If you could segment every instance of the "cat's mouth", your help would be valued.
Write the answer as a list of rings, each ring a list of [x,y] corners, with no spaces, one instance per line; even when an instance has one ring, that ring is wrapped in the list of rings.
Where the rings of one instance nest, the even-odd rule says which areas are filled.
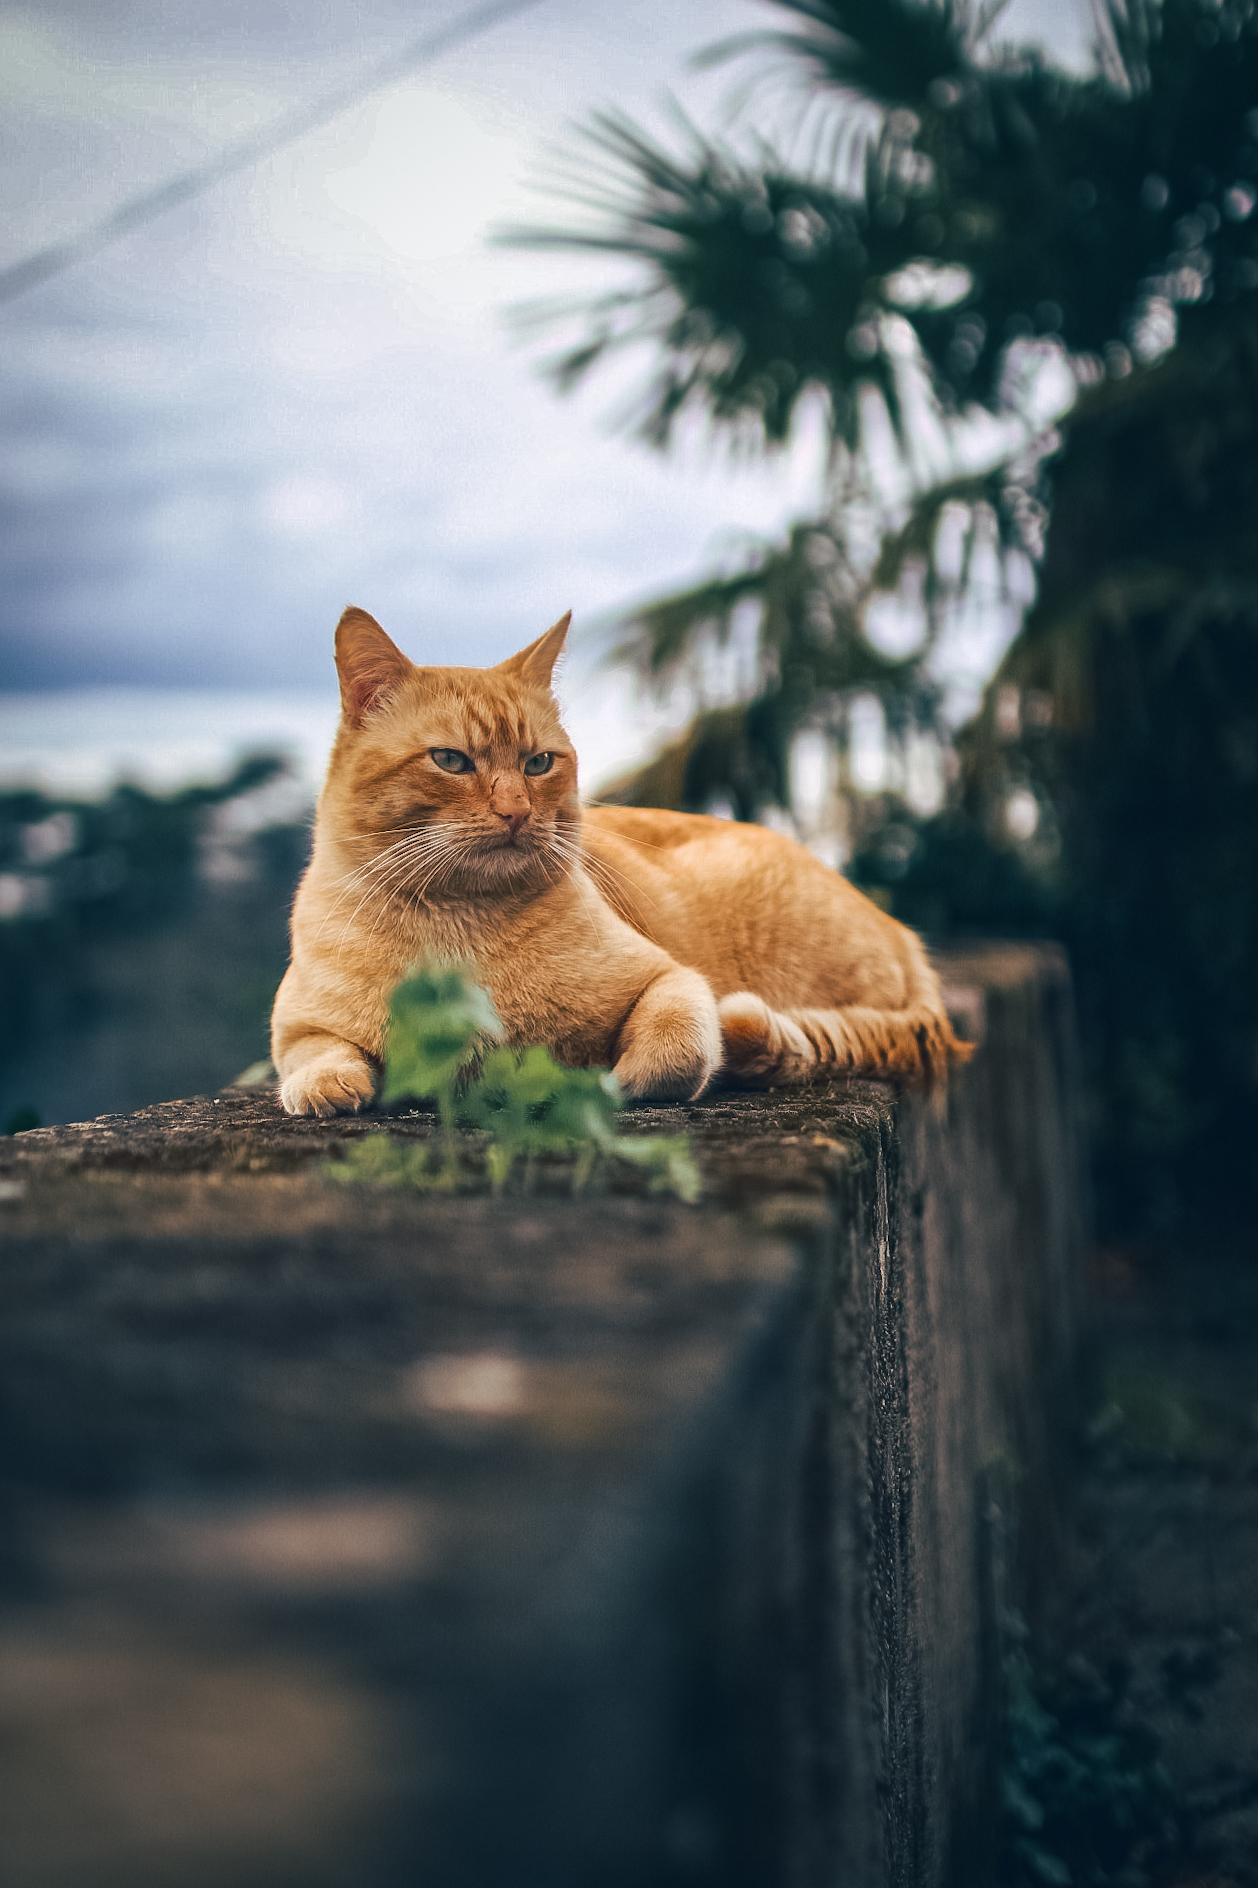
[[[540,834],[530,832],[526,829],[514,834],[485,834],[472,850],[472,856],[478,857],[487,867],[497,863],[504,871],[534,861],[546,848]]]
[[[532,854],[545,844],[545,836],[531,827],[526,826],[513,833],[506,830],[488,835],[482,844],[492,854],[505,853]]]

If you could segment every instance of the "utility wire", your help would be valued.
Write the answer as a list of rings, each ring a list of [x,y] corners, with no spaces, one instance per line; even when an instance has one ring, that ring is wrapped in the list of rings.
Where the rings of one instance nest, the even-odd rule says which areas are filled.
[[[250,167],[333,119],[375,92],[491,28],[537,4],[539,0],[487,0],[379,62],[359,77],[288,113],[209,160],[130,200],[78,236],[45,248],[0,271],[0,304],[5,303],[68,269],[170,209],[200,195],[218,183]]]

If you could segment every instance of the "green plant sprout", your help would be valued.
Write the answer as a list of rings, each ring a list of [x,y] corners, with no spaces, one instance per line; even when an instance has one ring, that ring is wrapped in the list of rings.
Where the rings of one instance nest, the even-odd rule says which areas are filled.
[[[620,1136],[613,1125],[623,1097],[610,1070],[563,1068],[540,1046],[519,1050],[501,1045],[502,1026],[487,993],[463,969],[424,967],[397,986],[391,1002],[381,1100],[387,1105],[410,1097],[435,1101],[441,1130],[440,1150],[400,1142],[384,1132],[354,1142],[342,1160],[324,1166],[327,1176],[338,1181],[453,1191],[465,1183],[459,1156],[461,1132],[480,1146],[493,1193],[501,1193],[522,1162],[524,1191],[532,1188],[538,1155],[574,1155],[571,1189],[580,1193],[599,1166],[619,1162],[641,1170],[651,1191],[671,1192],[689,1204],[700,1198],[701,1182],[687,1136]]]

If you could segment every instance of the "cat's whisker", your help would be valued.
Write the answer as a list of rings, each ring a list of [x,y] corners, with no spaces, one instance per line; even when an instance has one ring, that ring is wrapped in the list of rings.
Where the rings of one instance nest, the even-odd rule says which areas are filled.
[[[631,835],[618,835],[625,844],[653,851],[668,852],[675,848],[650,841],[635,833]],[[614,811],[631,810],[620,807],[618,803],[609,803],[594,799],[584,802],[585,811],[595,811],[604,809]]]
[[[441,850],[440,842],[426,837],[421,841],[410,842],[391,849],[379,858],[370,869],[361,875],[361,882],[372,892],[382,892],[401,882],[407,874],[422,868],[435,853]]]
[[[571,864],[583,867],[593,882],[610,902],[619,909],[622,901],[618,895],[620,887],[658,909],[658,901],[640,885],[631,880],[618,868],[589,851],[579,839],[564,834],[557,837],[557,849],[561,850]]]
[[[432,867],[444,865],[456,853],[455,836],[442,831],[424,835],[424,843],[407,846],[401,850],[379,882],[382,888],[387,889],[391,894],[408,889],[407,880],[423,879]]]
[[[350,843],[369,844],[392,833],[413,834],[429,829],[429,822],[417,823],[414,819],[387,826],[361,828],[350,837]]]
[[[581,915],[589,928],[596,949],[600,947],[601,940],[590,910],[590,889],[570,869],[572,858],[565,845],[566,836],[553,832],[548,836],[549,842],[548,850],[538,855],[549,884],[556,886],[566,880],[577,892],[581,902]]]
[[[391,845],[352,873],[343,881],[348,889],[357,889],[389,875],[397,865],[413,857],[420,857],[433,842],[433,835],[425,833],[412,833]]]
[[[597,942],[598,932],[591,914],[591,906],[596,910],[601,897],[615,909],[615,902],[594,882],[578,869],[583,863],[578,853],[571,853],[562,848],[556,848],[555,859],[561,866],[561,878],[571,886],[580,900],[581,913]]]
[[[475,857],[463,848],[485,836],[483,821],[465,820],[416,825],[411,822],[354,833],[348,842],[359,847],[372,845],[389,832],[401,835],[349,873],[336,886],[336,894],[316,934],[317,940],[353,898],[357,901],[343,922],[338,949],[368,905],[379,902],[367,938],[372,939],[383,925],[391,902],[401,896],[420,904],[446,879],[458,856]],[[653,904],[657,902],[619,868],[588,851],[577,834],[556,823],[545,834],[537,833],[530,855],[550,885],[557,885],[580,868],[596,896],[606,897],[614,907],[622,907],[621,886]],[[589,906],[590,891],[581,885],[582,905]]]
[[[362,889],[364,874],[356,874],[351,879],[344,881],[315,934],[313,942],[318,944],[330,922],[342,910],[349,899]],[[375,894],[377,888],[369,883],[347,920],[338,940],[337,946],[338,950],[360,912]]]
[[[386,849],[376,860],[353,875],[347,883],[357,890],[364,882],[368,886],[343,928],[337,945],[339,949],[362,910],[375,897],[380,896],[383,904],[368,936],[373,936],[388,908],[388,901],[402,886],[407,876],[417,868],[422,872],[435,856],[440,862],[450,847],[443,833],[425,828],[408,834],[407,838]],[[329,919],[352,893],[350,889],[338,900],[328,915]]]
[[[435,884],[439,882],[451,864],[467,856],[459,842],[478,833],[481,829],[474,821],[450,822],[434,835],[434,845],[421,863],[420,869],[423,875],[416,883],[407,888],[409,897],[416,902],[423,902]]]
[[[455,835],[442,835],[437,843],[417,863],[418,869],[415,882],[405,888],[411,898],[422,903],[433,884],[460,855]]]
[[[619,886],[653,906],[658,906],[658,901],[639,884],[630,879],[626,873],[582,847],[576,856],[593,879],[602,886],[606,895],[614,898]]]
[[[382,910],[387,910],[388,900],[388,885],[377,885],[369,888],[364,894],[343,926],[335,947],[339,951],[343,946],[347,937],[364,909],[376,896],[382,899]]]
[[[552,852],[570,864],[581,864],[584,859],[584,852],[580,842],[568,833],[555,832],[550,836],[549,845]]]
[[[387,871],[392,860],[428,837],[428,828],[410,829],[404,838],[335,883],[338,896],[329,917],[356,891],[376,877]]]
[[[590,931],[595,948],[600,948],[601,940],[596,922],[591,909],[591,890],[579,876],[569,875],[568,882],[574,886],[580,900],[581,913]],[[594,907],[597,911],[597,897],[594,896]]]

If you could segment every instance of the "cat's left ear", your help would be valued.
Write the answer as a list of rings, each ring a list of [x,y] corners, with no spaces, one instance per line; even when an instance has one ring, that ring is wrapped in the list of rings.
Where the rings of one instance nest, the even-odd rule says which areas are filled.
[[[413,670],[411,664],[375,620],[365,610],[352,606],[344,611],[337,627],[335,639],[335,658],[340,684],[343,716],[350,727],[361,728],[367,715],[383,704]]]
[[[567,612],[540,637],[521,651],[497,666],[499,672],[515,676],[536,687],[549,688],[556,661],[564,648],[571,620],[571,610]]]

